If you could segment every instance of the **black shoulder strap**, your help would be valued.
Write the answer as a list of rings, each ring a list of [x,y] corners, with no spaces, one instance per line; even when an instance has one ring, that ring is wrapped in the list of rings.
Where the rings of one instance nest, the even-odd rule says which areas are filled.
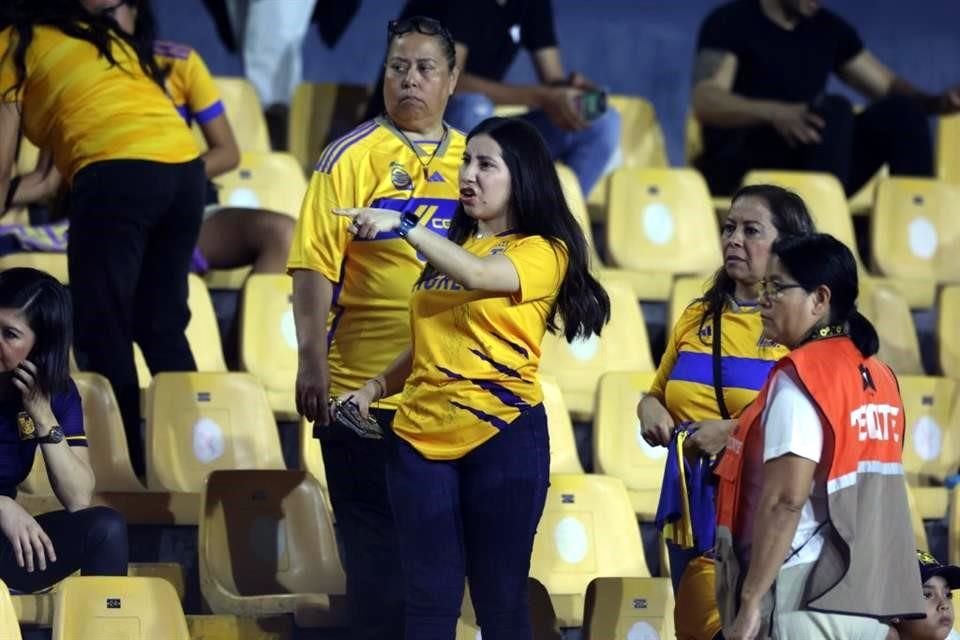
[[[730,420],[730,415],[726,406],[723,394],[721,352],[721,327],[722,307],[713,311],[712,340],[712,351],[713,381],[716,400],[721,417],[725,420]]]

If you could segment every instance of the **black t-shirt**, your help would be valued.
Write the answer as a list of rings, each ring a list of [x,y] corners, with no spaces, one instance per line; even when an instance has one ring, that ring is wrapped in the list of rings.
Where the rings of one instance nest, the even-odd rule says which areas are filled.
[[[715,49],[733,53],[737,59],[737,68],[733,91],[743,97],[794,102],[811,102],[823,92],[831,72],[836,72],[863,50],[863,43],[855,29],[840,17],[823,7],[812,17],[801,20],[792,31],[778,26],[763,13],[759,0],[737,0],[714,9],[701,26],[696,49]]]

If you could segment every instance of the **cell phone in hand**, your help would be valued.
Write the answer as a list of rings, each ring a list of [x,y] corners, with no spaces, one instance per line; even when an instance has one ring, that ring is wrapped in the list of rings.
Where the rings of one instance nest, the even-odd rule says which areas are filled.
[[[605,113],[607,109],[607,93],[599,89],[583,91],[577,98],[577,104],[579,112],[584,121],[590,122],[597,119]]]

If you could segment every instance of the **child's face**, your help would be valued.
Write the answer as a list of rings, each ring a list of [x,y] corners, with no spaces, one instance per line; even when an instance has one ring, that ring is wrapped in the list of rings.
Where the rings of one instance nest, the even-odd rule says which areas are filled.
[[[917,620],[904,621],[897,625],[901,636],[905,640],[944,640],[953,628],[954,614],[952,599],[952,592],[945,579],[939,576],[934,576],[922,585],[925,606],[926,618]]]

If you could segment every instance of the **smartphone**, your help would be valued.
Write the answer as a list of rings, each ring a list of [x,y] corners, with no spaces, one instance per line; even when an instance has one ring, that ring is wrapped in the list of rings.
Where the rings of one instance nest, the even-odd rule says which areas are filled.
[[[602,116],[607,111],[607,95],[605,91],[597,89],[584,91],[578,98],[578,106],[581,117],[586,121],[590,122]]]

